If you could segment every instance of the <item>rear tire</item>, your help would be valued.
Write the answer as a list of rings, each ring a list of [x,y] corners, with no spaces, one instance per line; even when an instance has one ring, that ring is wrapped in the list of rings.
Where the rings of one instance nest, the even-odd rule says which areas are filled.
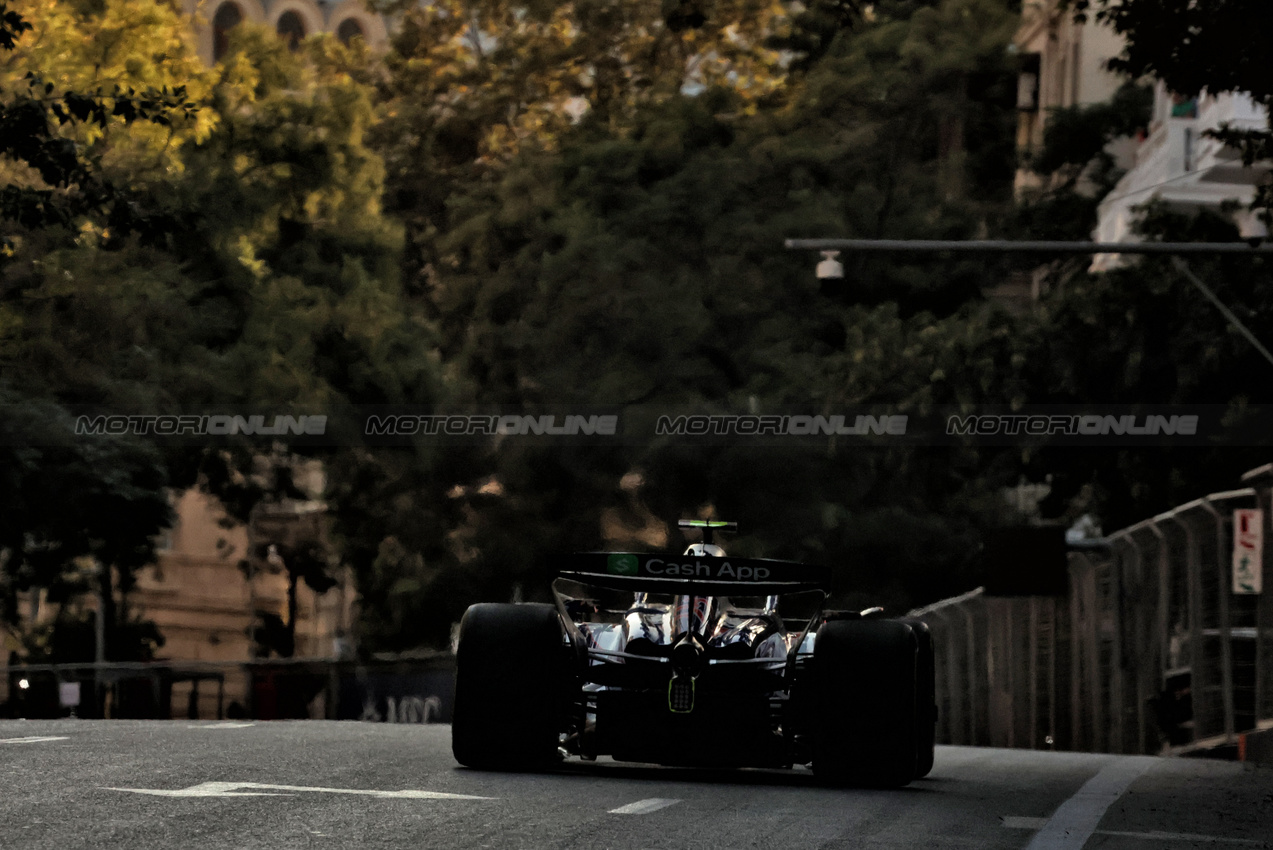
[[[542,604],[479,604],[471,606],[462,618],[456,655],[455,699],[452,729],[452,747],[455,760],[471,768],[498,770],[543,769],[559,762],[559,733],[567,700],[571,659],[556,607]]]
[[[818,632],[814,648],[813,769],[818,777],[830,782],[885,787],[900,787],[916,777],[916,675],[920,642],[909,624],[895,620],[839,620],[825,623]]]
[[[937,712],[935,693],[935,652],[931,630],[923,620],[906,618],[901,621],[911,626],[918,640],[918,653],[916,671],[916,778],[926,777],[934,767]]]

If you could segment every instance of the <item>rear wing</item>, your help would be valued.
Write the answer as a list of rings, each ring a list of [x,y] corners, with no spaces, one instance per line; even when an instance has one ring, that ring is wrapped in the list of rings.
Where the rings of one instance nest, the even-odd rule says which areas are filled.
[[[825,593],[830,591],[830,573],[825,567],[781,560],[640,553],[602,553],[567,554],[557,576],[561,578],[610,589],[695,595],[773,595],[803,591],[821,590]]]

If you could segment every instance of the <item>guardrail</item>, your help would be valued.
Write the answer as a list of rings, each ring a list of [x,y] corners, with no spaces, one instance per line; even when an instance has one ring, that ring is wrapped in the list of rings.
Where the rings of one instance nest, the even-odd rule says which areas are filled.
[[[1243,734],[1273,726],[1273,695],[1269,668],[1273,653],[1273,612],[1265,596],[1232,592],[1233,509],[1263,506],[1265,527],[1269,519],[1267,490],[1243,489],[1210,495],[1071,551],[1068,556],[1069,592],[1067,597],[992,597],[981,589],[911,612],[929,623],[937,649],[938,740],[944,743],[1125,753],[1161,753],[1239,744]]]

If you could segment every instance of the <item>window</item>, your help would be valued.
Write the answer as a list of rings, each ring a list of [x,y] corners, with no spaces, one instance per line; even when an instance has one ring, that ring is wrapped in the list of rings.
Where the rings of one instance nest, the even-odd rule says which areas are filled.
[[[279,17],[276,27],[276,32],[287,44],[290,50],[298,49],[300,42],[306,35],[305,26],[300,16],[294,11],[288,11]]]
[[[1196,97],[1187,98],[1181,95],[1174,95],[1173,93],[1172,98],[1171,117],[1193,119],[1197,117],[1198,109],[1198,101]]]
[[[336,33],[337,37],[342,43],[347,45],[355,38],[365,38],[365,32],[361,24],[354,18],[347,18],[338,25]]]
[[[229,31],[243,20],[242,10],[234,3],[228,2],[220,5],[214,15],[212,24],[213,40],[213,61],[220,61],[228,50]]]

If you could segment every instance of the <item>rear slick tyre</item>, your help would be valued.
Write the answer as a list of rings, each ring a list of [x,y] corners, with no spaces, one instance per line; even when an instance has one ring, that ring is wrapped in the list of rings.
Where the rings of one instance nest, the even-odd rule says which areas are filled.
[[[814,773],[826,782],[877,787],[901,787],[916,777],[916,677],[919,643],[913,627],[897,620],[850,620],[827,621],[818,631],[813,657]]]
[[[931,631],[923,619],[905,618],[900,621],[912,626],[918,640],[918,650],[916,674],[916,779],[928,776],[934,766],[937,714],[935,691],[935,649]]]
[[[471,606],[461,620],[456,657],[455,699],[452,728],[452,751],[457,761],[468,767],[493,770],[534,770],[552,767],[559,761],[559,732],[568,683],[569,655],[557,609],[547,604],[480,604]]]

